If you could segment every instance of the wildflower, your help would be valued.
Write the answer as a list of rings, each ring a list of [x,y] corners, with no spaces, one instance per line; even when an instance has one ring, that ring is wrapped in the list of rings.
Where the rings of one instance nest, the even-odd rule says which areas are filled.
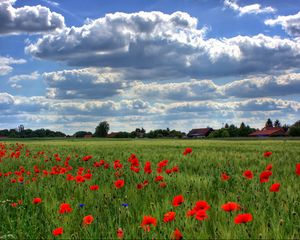
[[[272,164],[269,164],[266,168],[265,170],[268,171],[272,170],[272,166],[273,168]]]
[[[117,236],[119,239],[123,239],[124,235],[124,232],[120,227],[117,231]]]
[[[120,180],[116,180],[114,184],[116,187],[117,188],[122,188],[124,185],[124,180],[118,179]]]
[[[168,213],[164,214],[164,216],[163,220],[165,223],[173,221],[175,219],[176,213],[171,211],[172,212],[166,212]]]
[[[174,197],[172,205],[175,206],[180,206],[184,201],[183,196],[181,195],[176,196]]]
[[[90,185],[90,190],[93,191],[95,191],[99,189],[99,186],[97,185],[92,185],[91,187]]]
[[[168,185],[167,184],[166,182],[162,182],[158,185],[162,188],[164,188]]]
[[[86,225],[90,225],[94,220],[94,219],[92,215],[88,215],[84,217],[83,220],[83,224]]]
[[[150,229],[150,225],[156,226],[157,225],[157,221],[156,218],[155,218],[151,216],[144,216],[141,224],[141,227],[143,227],[144,231],[148,231],[149,233]]]
[[[42,199],[40,198],[34,198],[33,200],[33,204],[38,204],[42,202]]]
[[[15,206],[16,208],[18,204],[15,202],[10,204],[12,205],[11,206],[15,208]]]
[[[249,170],[245,170],[243,174],[243,176],[247,178],[248,179],[252,179],[253,177],[253,172]]]
[[[192,148],[186,148],[184,152],[183,151],[183,155],[187,155],[191,153],[192,153]]]
[[[227,212],[230,212],[235,211],[240,209],[240,208],[239,204],[238,204],[234,202],[229,202],[227,203],[222,205],[222,209]]]
[[[270,181],[269,180],[269,178],[272,174],[272,172],[271,171],[263,171],[260,175],[260,181],[261,183],[266,182]]]
[[[300,175],[300,163],[299,163],[297,164],[296,165],[296,171],[295,171],[297,175]]]
[[[161,175],[157,176],[156,177],[154,181],[156,182],[163,181],[164,177],[163,179],[163,176],[159,176]]]
[[[176,228],[173,233],[172,238],[172,240],[181,240],[183,237],[182,233]]]
[[[230,179],[230,176],[225,173],[222,173],[221,175],[221,179],[222,181],[226,181]]]
[[[64,213],[68,213],[72,212],[72,208],[71,208],[70,204],[66,203],[62,203],[60,206],[60,208],[59,213],[64,214]]]
[[[280,187],[280,183],[275,183],[273,184],[272,184],[269,190],[271,192],[278,192]]]
[[[210,209],[210,206],[206,201],[202,200],[201,201],[197,201],[194,208],[196,212],[197,211],[202,210],[206,211],[206,210]]]
[[[150,174],[152,173],[151,164],[151,162],[147,161],[145,164],[144,171],[145,173]]]
[[[263,156],[266,157],[270,157],[272,154],[273,153],[269,151],[265,151],[267,152],[264,152]]]
[[[52,233],[54,236],[62,235],[63,233],[63,228],[57,228],[53,230]]]
[[[93,157],[89,155],[88,156],[84,156],[82,159],[83,161],[87,161],[91,159]]]
[[[81,204],[83,203],[79,204],[79,208],[80,206],[81,208],[85,206],[85,204]]]
[[[122,203],[123,208],[124,207],[128,207],[130,205],[126,203]]]
[[[140,184],[137,184],[137,189],[139,190],[143,189],[144,185],[142,183],[138,183]]]
[[[234,223],[237,224],[246,223],[252,221],[252,219],[253,219],[251,214],[249,213],[244,213],[246,214],[241,214],[237,215],[234,219]]]
[[[208,217],[205,210],[199,210],[198,212],[197,210],[195,217],[196,219],[201,221],[207,219]]]

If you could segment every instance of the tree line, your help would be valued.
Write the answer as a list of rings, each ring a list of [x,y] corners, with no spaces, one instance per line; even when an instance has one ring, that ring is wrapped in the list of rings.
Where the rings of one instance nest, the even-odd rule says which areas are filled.
[[[108,134],[110,127],[108,121],[100,122],[96,128],[94,133],[87,131],[79,131],[70,136],[62,132],[58,131],[54,131],[47,129],[43,129],[43,128],[35,130],[27,129],[6,129],[0,130],[0,137],[19,138],[40,138],[63,137],[74,137],[78,138],[89,137],[106,137],[108,136],[114,138],[182,138],[186,137],[186,133],[174,129],[170,130],[169,128],[152,130],[148,132],[143,128],[137,128],[133,131],[129,132],[124,131]],[[226,123],[225,126],[220,129],[214,131],[210,133],[209,138],[215,138],[238,137],[246,137],[250,134],[257,130],[242,122],[239,127],[235,126],[234,124],[230,124]],[[287,124],[282,125],[278,119],[273,122],[270,118],[265,122],[265,127],[280,127],[286,132],[288,136],[300,136],[300,120],[296,122],[291,126],[285,125]]]

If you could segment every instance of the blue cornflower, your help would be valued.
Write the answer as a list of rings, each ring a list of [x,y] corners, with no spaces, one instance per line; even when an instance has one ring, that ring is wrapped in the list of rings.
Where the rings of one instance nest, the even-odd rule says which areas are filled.
[[[86,204],[81,204],[83,203],[79,204],[79,207],[84,207],[85,205]]]
[[[122,203],[123,208],[124,207],[127,207],[130,206],[126,203]]]

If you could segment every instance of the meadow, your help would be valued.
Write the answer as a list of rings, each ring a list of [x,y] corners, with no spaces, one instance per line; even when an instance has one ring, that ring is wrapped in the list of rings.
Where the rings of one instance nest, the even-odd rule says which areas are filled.
[[[0,239],[160,239],[300,239],[300,164],[300,141],[284,140],[258,140],[236,141],[210,140],[90,140],[62,140],[8,141],[0,143]]]

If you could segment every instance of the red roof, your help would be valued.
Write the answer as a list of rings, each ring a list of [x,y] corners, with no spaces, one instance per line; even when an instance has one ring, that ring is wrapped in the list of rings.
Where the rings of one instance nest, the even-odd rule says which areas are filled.
[[[285,135],[285,130],[284,132],[283,128],[277,127],[266,127],[261,130],[256,131],[248,135],[251,136],[264,136],[281,135]]]

